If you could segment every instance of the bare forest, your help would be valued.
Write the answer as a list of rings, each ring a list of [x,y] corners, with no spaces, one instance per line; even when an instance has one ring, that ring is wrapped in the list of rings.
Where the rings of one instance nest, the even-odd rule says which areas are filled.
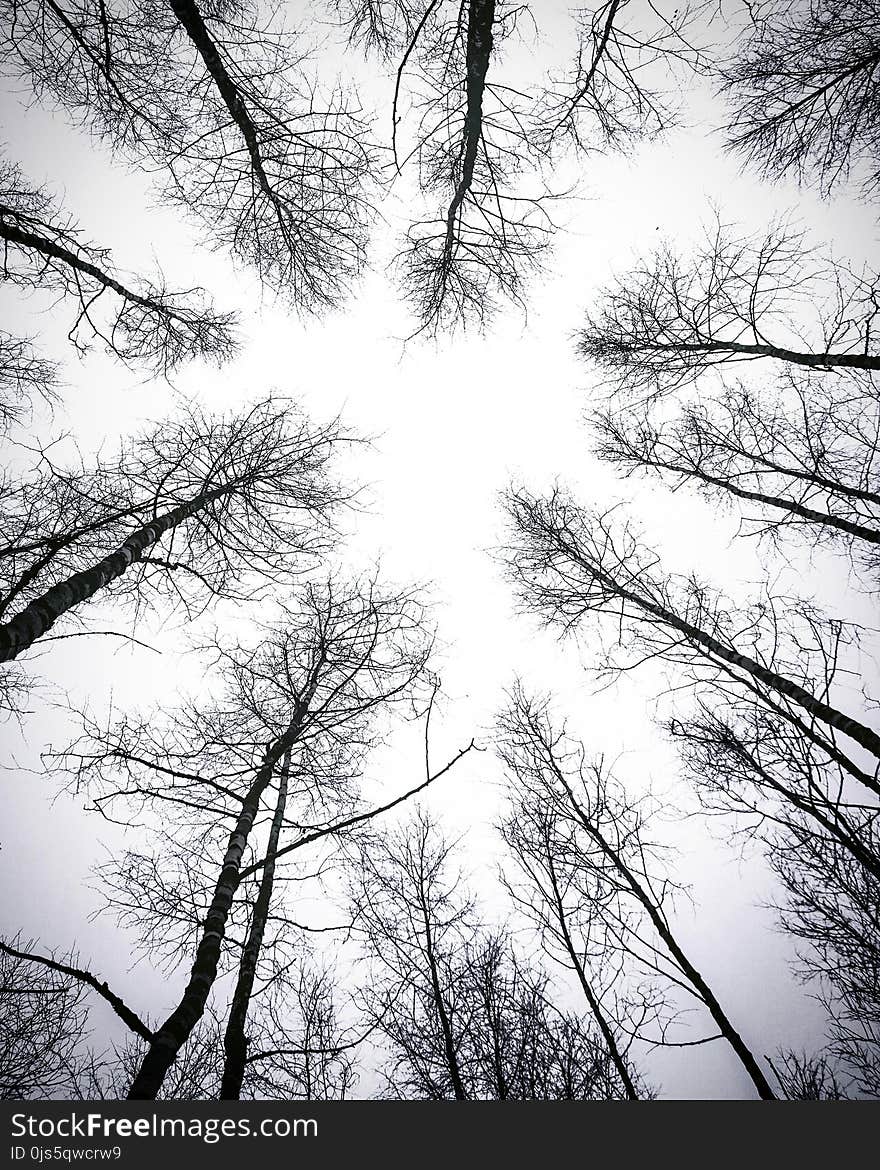
[[[0,142],[0,690],[0,1100],[572,1100],[880,1098],[880,207],[880,4],[874,0],[609,0],[580,7],[483,0],[0,0],[3,132]]]

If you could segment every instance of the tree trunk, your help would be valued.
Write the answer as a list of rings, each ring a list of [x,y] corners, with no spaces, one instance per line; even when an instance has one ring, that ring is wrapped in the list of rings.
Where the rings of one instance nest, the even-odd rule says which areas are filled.
[[[621,1079],[628,1100],[638,1100],[639,1096],[615,1037],[587,978],[570,934],[551,856],[548,849],[549,872],[553,890],[556,914],[563,937],[564,945],[575,970],[589,1007],[598,1025],[613,1063]]]
[[[314,690],[317,674],[310,689],[297,706],[287,731],[266,750],[262,763],[246,796],[235,827],[230,835],[222,866],[197,948],[188,984],[177,1007],[157,1031],[129,1090],[128,1099],[155,1099],[169,1068],[204,1012],[208,997],[217,975],[217,968],[229,913],[240,880],[241,860],[264,792],[270,782],[277,763],[297,739]]]
[[[653,351],[691,353],[728,353],[759,357],[769,357],[795,364],[822,369],[834,367],[868,370],[880,370],[880,357],[865,354],[829,353],[815,353],[791,350],[768,344],[752,344],[736,342],[711,341],[688,343],[649,343],[645,348]]]
[[[460,177],[447,213],[444,255],[450,263],[455,241],[456,221],[460,209],[471,187],[482,134],[483,98],[493,43],[492,29],[495,10],[495,0],[469,0],[466,52],[466,108]]]
[[[799,811],[812,818],[835,840],[851,853],[854,858],[880,883],[880,859],[863,844],[858,833],[848,827],[843,828],[833,815],[827,815],[816,802],[788,788],[767,772],[740,741],[734,740],[722,745],[737,754],[759,778],[761,785],[771,790],[781,799],[791,804]]]
[[[432,992],[442,1032],[445,1058],[456,1100],[466,1100],[467,1096],[462,1080],[449,1017],[443,995],[434,951],[429,912],[423,888],[420,892],[421,909],[426,935],[425,953],[428,961]]]
[[[774,472],[783,477],[790,477],[826,490],[831,493],[869,502],[880,505],[880,495],[874,492],[822,476],[816,471],[806,471],[802,469],[789,467],[778,463],[760,454],[732,444],[726,444],[726,450],[734,455],[744,457],[756,465]]]
[[[21,612],[0,627],[0,662],[11,661],[46,633],[60,617],[91,597],[119,577],[168,531],[232,489],[227,485],[207,492],[157,517],[131,534],[118,549],[87,569],[78,572],[51,588],[28,604]]]
[[[678,944],[657,905],[616,851],[608,844],[604,837],[585,814],[561,771],[557,769],[556,773],[565,788],[572,806],[585,829],[624,880],[646,912],[659,936],[682,972],[708,1010],[723,1036],[736,1053],[753,1083],[761,1100],[774,1100],[775,1096],[756,1059],[724,1011],[708,985]]]
[[[277,197],[267,177],[261,155],[257,132],[250,115],[236,85],[228,71],[194,0],[169,0],[170,7],[200,56],[230,114],[242,135],[251,161],[253,172],[262,191],[273,203],[277,203]]]
[[[816,524],[835,528],[848,535],[872,543],[880,543],[880,532],[851,521],[812,509],[788,498],[770,495],[742,488],[724,479],[695,468],[668,463],[646,461],[646,465],[659,468],[688,477],[693,477],[711,486],[717,487],[744,500],[757,502],[773,508],[785,511]]]
[[[783,705],[764,693],[755,685],[747,687],[760,702],[792,725],[802,736],[815,745],[852,777],[880,797],[880,784],[876,775],[872,776],[864,771],[831,740],[823,736],[813,724],[802,719]]]
[[[706,1006],[716,1024],[741,1061],[762,1100],[774,1100],[775,1096],[756,1059],[724,1011],[708,985],[680,947],[651,899],[621,862],[618,867],[628,881],[647,912],[665,945]]]
[[[89,276],[103,288],[111,290],[126,302],[138,305],[156,316],[180,320],[180,314],[170,305],[137,293],[97,266],[54,240],[40,235],[3,220],[4,215],[21,219],[13,209],[0,205],[0,238],[47,258],[59,261],[74,271]]]
[[[247,1042],[245,1028],[258,960],[261,952],[273,889],[275,865],[274,859],[285,813],[290,762],[289,746],[283,759],[279,775],[278,798],[267,845],[266,861],[253,911],[247,940],[243,951],[224,1038],[225,1058],[220,1099],[236,1100],[240,1098],[247,1057]]]
[[[795,702],[811,715],[846,735],[875,756],[880,758],[880,736],[865,725],[817,698],[803,687],[742,654],[665,608],[622,587],[612,576],[586,561],[574,551],[575,557],[593,577],[616,595],[628,601],[636,607],[660,619],[663,623],[685,635],[689,641],[702,647],[721,660],[747,672],[760,682]]]

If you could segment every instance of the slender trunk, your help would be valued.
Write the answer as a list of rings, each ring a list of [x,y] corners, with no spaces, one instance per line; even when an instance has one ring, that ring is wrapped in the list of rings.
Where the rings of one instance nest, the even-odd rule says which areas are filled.
[[[660,605],[625,589],[609,574],[582,558],[575,549],[567,548],[592,576],[619,597],[659,619],[665,624],[683,634],[690,642],[702,647],[717,658],[747,672],[762,683],[793,701],[811,715],[846,735],[880,759],[880,736],[865,725],[817,698],[803,687],[742,654]]]
[[[273,889],[275,865],[273,857],[277,847],[285,813],[291,749],[287,747],[279,773],[278,798],[267,845],[267,861],[263,870],[246,943],[243,951],[224,1038],[225,1058],[220,1099],[236,1100],[240,1098],[247,1057],[247,1041],[245,1029],[258,960],[261,952]]]
[[[117,579],[167,532],[214,500],[232,490],[228,484],[208,491],[152,520],[132,533],[115,551],[87,569],[79,571],[33,600],[19,614],[0,626],[0,662],[11,661],[47,632],[58,619]]]
[[[618,869],[630,883],[632,889],[646,910],[659,935],[685,976],[692,985],[707,1008],[720,1031],[739,1058],[762,1100],[772,1100],[776,1097],[755,1057],[729,1019],[709,986],[678,944],[665,922],[664,918],[646,892],[621,862]]]
[[[184,319],[172,306],[139,294],[102,269],[56,241],[9,222],[4,216],[21,217],[12,209],[0,204],[0,238],[36,253],[45,258],[59,261],[75,272],[88,276],[97,282],[102,288],[111,290],[125,301],[140,306],[156,316],[176,320]]]
[[[775,1096],[756,1059],[722,1008],[711,989],[677,942],[658,906],[617,852],[612,848],[582,809],[561,769],[553,768],[565,789],[571,805],[588,834],[597,844],[604,855],[621,876],[644,909],[663,943],[681,971],[709,1012],[722,1035],[734,1050],[753,1083],[761,1100],[774,1100]]]
[[[832,527],[853,537],[872,543],[880,543],[880,532],[851,521],[818,511],[784,497],[770,495],[742,488],[720,477],[714,476],[698,469],[674,464],[646,461],[646,465],[652,466],[686,476],[696,478],[709,485],[718,487],[742,499],[756,502],[788,512],[816,524]]]
[[[827,815],[816,802],[786,787],[765,770],[743,744],[733,741],[729,746],[759,778],[761,783],[801,812],[815,820],[830,836],[837,841],[876,879],[880,882],[880,859],[863,844],[858,833],[851,828],[847,821],[844,828],[835,815]]]
[[[429,914],[423,889],[420,896],[422,914],[426,935],[425,953],[428,961],[432,992],[441,1027],[446,1061],[456,1100],[466,1100],[467,1096],[462,1080],[455,1048],[451,1024],[442,992],[433,945]]]
[[[880,505],[880,495],[874,492],[822,476],[815,470],[808,471],[779,464],[764,456],[726,442],[723,448],[733,455],[745,457],[757,466],[765,468],[781,476],[792,478],[823,489],[831,493]]]
[[[566,950],[572,963],[590,1009],[600,1029],[607,1049],[623,1085],[628,1100],[639,1100],[638,1093],[612,1030],[586,976],[583,966],[571,937],[551,855],[549,849],[547,854],[548,866],[554,897],[554,907]]]
[[[270,782],[277,763],[297,739],[314,690],[317,674],[310,689],[297,706],[287,731],[266,750],[263,761],[245,798],[236,824],[229,838],[223,862],[197,948],[188,984],[178,1005],[162,1026],[158,1029],[129,1090],[128,1099],[155,1099],[168,1070],[204,1012],[208,997],[215,980],[229,912],[240,881],[241,861],[264,792]]]
[[[660,937],[680,968],[703,1002],[723,1035],[739,1058],[762,1100],[772,1100],[776,1097],[755,1057],[729,1019],[709,986],[678,944],[654,902],[614,852],[606,845],[607,854],[627,881],[638,899],[644,907]]]
[[[845,772],[880,797],[880,785],[876,774],[872,776],[864,771],[831,740],[822,735],[811,722],[806,721],[762,690],[755,684],[746,682],[747,689],[757,698],[760,703],[776,713],[793,727],[810,742],[818,747]],[[729,676],[736,678],[735,673],[731,671]]]

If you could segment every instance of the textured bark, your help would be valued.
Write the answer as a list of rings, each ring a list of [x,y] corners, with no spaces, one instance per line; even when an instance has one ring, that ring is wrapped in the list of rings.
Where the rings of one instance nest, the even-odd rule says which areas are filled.
[[[214,500],[231,491],[228,485],[211,490],[155,518],[131,534],[118,549],[87,569],[74,574],[29,603],[19,614],[0,626],[0,662],[11,661],[46,633],[59,618],[118,578],[167,532]]]
[[[155,1099],[169,1068],[204,1012],[208,997],[215,980],[229,912],[241,879],[241,862],[263,793],[268,786],[279,761],[298,738],[314,689],[316,675],[310,689],[297,706],[287,731],[267,749],[242,806],[237,822],[229,838],[223,862],[197,948],[188,984],[177,1007],[157,1031],[129,1090],[128,1099]]]
[[[285,813],[291,749],[287,749],[279,773],[278,798],[267,845],[266,860],[239,969],[224,1038],[225,1057],[220,1099],[239,1099],[247,1060],[247,1040],[245,1029],[257,964],[261,951],[273,890],[275,866],[274,855],[276,851]]]
[[[131,1030],[144,1039],[151,1040],[154,1034],[143,1020],[117,995],[111,991],[107,983],[99,979],[90,972],[55,960],[48,957],[15,949],[0,940],[0,950],[14,957],[37,963],[59,973],[67,975],[89,986],[109,1004],[115,1013]]]

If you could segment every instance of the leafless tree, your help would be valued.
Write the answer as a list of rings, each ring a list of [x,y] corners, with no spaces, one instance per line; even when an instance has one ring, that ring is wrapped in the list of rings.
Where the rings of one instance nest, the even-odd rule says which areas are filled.
[[[36,474],[9,488],[0,503],[4,512],[4,544],[1,550],[3,623],[0,627],[0,661],[11,661],[45,635],[58,620],[107,588],[141,606],[162,597],[191,609],[218,597],[255,597],[275,585],[288,583],[316,561],[333,540],[332,516],[348,494],[330,478],[331,457],[346,437],[337,420],[323,427],[312,425],[289,401],[265,399],[228,416],[206,414],[197,406],[186,406],[173,418],[154,426],[124,445],[117,459],[84,473],[55,468],[45,450]]]
[[[525,95],[499,77],[503,41],[514,32],[523,8],[503,0],[417,0],[338,0],[336,8],[352,42],[396,64],[391,115],[391,130],[394,173],[399,174],[415,158],[420,190],[433,207],[411,224],[396,264],[404,292],[414,308],[417,324],[413,334],[434,334],[470,324],[483,325],[503,299],[522,306],[524,282],[538,266],[554,229],[548,210],[550,197],[539,177],[532,172],[533,192],[525,193],[516,183],[533,153],[524,110]],[[408,94],[411,118],[401,113]]]
[[[364,1010],[393,1047],[392,1068],[384,1077],[391,1096],[464,1100],[468,1096],[462,1034],[466,1018],[453,961],[467,937],[472,934],[472,903],[459,887],[460,876],[449,872],[450,847],[425,812],[419,812],[413,821],[381,840],[368,842],[350,879],[354,921],[362,932],[376,970],[370,977]]]
[[[816,987],[830,1019],[829,1053],[808,1058],[785,1053],[777,1074],[786,1096],[839,1097],[844,1091],[834,1066],[861,1092],[876,1096],[880,1029],[877,964],[880,953],[876,899],[880,873],[879,809],[875,800],[863,800],[846,770],[797,730],[753,703],[719,715],[702,702],[697,713],[686,720],[673,720],[669,727],[682,750],[686,773],[709,812],[735,816],[741,834],[762,839],[786,897],[778,907],[783,928],[807,946],[796,965],[802,977]]]
[[[596,363],[618,395],[651,399],[689,384],[713,367],[768,358],[813,370],[880,370],[880,358],[873,333],[878,307],[875,273],[854,271],[830,256],[822,256],[807,246],[803,234],[782,223],[772,225],[762,238],[747,239],[719,221],[689,258],[683,258],[665,244],[632,271],[620,277],[600,295],[599,309],[589,316],[577,342],[580,355]]]
[[[28,960],[29,945],[16,938],[13,943],[0,945],[0,1100],[44,1099],[67,1094],[86,1029],[85,986],[63,970],[36,965]]]
[[[874,195],[880,178],[880,133],[877,128],[880,111],[880,7],[875,0],[785,0],[781,3],[749,5],[755,17],[734,58],[721,70],[722,91],[734,107],[727,131],[729,145],[771,177],[791,175],[802,181],[813,181],[826,194],[854,171],[862,179],[865,194]]]
[[[43,190],[29,186],[17,166],[0,158],[0,239],[3,243],[2,278],[24,289],[42,288],[76,302],[76,317],[67,336],[80,351],[86,350],[89,339],[96,339],[124,362],[144,362],[166,376],[184,361],[201,356],[221,363],[236,351],[233,314],[216,314],[202,289],[169,292],[164,285],[144,281],[124,282],[113,267],[108,250],[81,241],[79,229]],[[114,307],[109,316],[102,311],[105,299],[113,300]]]
[[[224,1090],[240,1089],[247,1048],[241,1044],[260,950],[284,954],[284,935],[302,929],[282,912],[273,922],[282,935],[266,936],[274,889],[284,891],[291,879],[277,872],[277,862],[313,843],[338,837],[440,778],[458,757],[385,805],[364,809],[354,786],[365,754],[381,734],[381,713],[418,699],[430,648],[422,610],[413,594],[387,591],[369,581],[350,585],[308,586],[300,600],[284,605],[254,646],[217,639],[214,648],[226,692],[213,703],[196,701],[177,710],[166,724],[154,718],[126,719],[107,729],[87,727],[85,737],[62,754],[76,786],[87,785],[94,805],[110,818],[139,824],[150,810],[169,809],[174,820],[160,816],[156,854],[129,853],[110,866],[107,876],[109,902],[155,952],[194,954],[191,977],[176,1009],[156,1032],[129,1094],[137,1098],[154,1096],[177,1053],[204,1011],[221,963],[228,971],[232,948],[242,948],[232,962],[239,974],[227,1036]],[[279,804],[278,767],[289,750],[296,787]],[[266,816],[276,824],[263,848],[255,844]],[[310,865],[321,875],[320,853],[312,849]]]
[[[147,1023],[74,955],[60,959],[38,952],[14,939],[12,944],[0,942],[0,967],[4,972],[0,1012],[0,1040],[4,1053],[4,1072],[0,1087],[3,1098],[66,1097],[83,1100],[116,1100],[124,1097],[142,1062],[153,1033]],[[257,1001],[254,1024],[262,1044],[248,1056],[244,1093],[270,1099],[335,1099],[344,1097],[354,1081],[351,1050],[357,1047],[337,1025],[330,974],[299,965],[294,972],[287,963],[267,984]],[[190,1034],[164,1080],[157,1097],[166,1100],[201,1100],[222,1096],[224,1035],[219,1021],[209,1009]],[[128,1030],[124,1039],[101,1051],[89,1044],[86,995],[90,990],[106,1001]]]
[[[426,812],[421,810],[410,822],[384,837],[367,839],[360,851],[358,864],[350,878],[355,924],[363,936],[371,972],[358,999],[372,1027],[388,1044],[391,1064],[383,1070],[386,1096],[405,1099],[460,1100],[604,1099],[616,1095],[609,1054],[577,1017],[560,1011],[554,1004],[547,977],[518,958],[507,934],[482,928],[460,874],[453,871],[452,848]]]
[[[317,310],[335,306],[364,264],[367,226],[371,213],[368,191],[375,160],[367,128],[356,101],[339,92],[322,93],[306,68],[307,51],[297,36],[265,24],[258,5],[245,0],[231,4],[196,4],[194,0],[153,0],[134,6],[111,0],[5,0],[3,41],[7,66],[30,81],[38,98],[52,100],[143,169],[164,171],[163,194],[203,224],[211,245],[230,249],[236,258],[256,269],[262,281],[299,307]]]
[[[157,1095],[157,1099],[179,1101],[214,1099],[218,1096],[221,1071],[222,1038],[217,1020],[203,1018],[194,1030],[183,1047]],[[78,1061],[70,1095],[79,1100],[118,1100],[124,1098],[126,1091],[142,1060],[145,1047],[145,1042],[130,1034],[124,1041],[114,1044],[106,1051],[90,1050]]]
[[[397,262],[403,288],[417,315],[416,333],[436,333],[471,324],[482,326],[504,300],[522,307],[528,278],[541,268],[555,229],[552,204],[566,193],[546,183],[547,164],[568,145],[580,150],[621,147],[638,138],[661,132],[672,118],[671,101],[662,91],[673,75],[702,67],[703,55],[689,34],[708,5],[699,2],[674,9],[672,5],[630,6],[629,0],[617,0],[574,12],[575,59],[570,75],[551,79],[534,92],[505,73],[505,43],[521,36],[519,24],[536,25],[535,16],[524,6],[496,0],[335,0],[336,14],[350,42],[395,67],[391,120],[392,153],[397,174],[415,157],[421,191],[430,200],[443,199],[439,208],[413,221]]]
[[[875,1098],[880,1094],[880,880],[831,835],[824,838],[814,833],[797,840],[778,841],[770,857],[786,895],[778,910],[784,928],[803,943],[798,964],[802,976],[818,985],[818,993],[829,1014],[829,1054],[847,1076],[855,1093]],[[880,849],[876,818],[863,828],[864,846],[877,856]]]
[[[865,1093],[877,1089],[875,1053],[878,1041],[877,985],[878,921],[874,905],[880,873],[877,799],[866,799],[845,768],[796,729],[754,704],[718,715],[703,704],[689,719],[671,721],[670,729],[682,749],[686,772],[709,811],[736,817],[741,834],[762,839],[786,896],[779,908],[783,928],[808,945],[797,965],[802,976],[816,986],[831,1020],[829,1054],[807,1059],[790,1054],[778,1078],[803,1095],[841,1096],[842,1088],[834,1074],[834,1064]]]
[[[577,49],[572,67],[566,75],[553,79],[537,97],[531,128],[543,150],[550,154],[561,144],[586,153],[607,148],[624,150],[641,140],[657,137],[675,123],[676,113],[673,91],[681,86],[684,77],[707,66],[706,52],[694,42],[695,27],[711,6],[699,0],[695,3],[638,5],[626,0],[606,0],[601,4],[575,10]]]
[[[616,1098],[619,1092],[612,1060],[596,1033],[576,1014],[558,1009],[549,979],[530,959],[521,959],[507,934],[483,930],[464,952],[461,979],[469,1009],[468,1058],[472,1096],[482,1099],[513,1100],[604,1100]]]
[[[54,363],[38,355],[28,341],[0,330],[0,433],[6,432],[12,425],[27,420],[34,397],[39,398],[51,406],[57,398],[58,384],[57,368]]]
[[[858,644],[859,629],[828,618],[802,601],[769,597],[747,609],[734,607],[694,578],[674,579],[657,573],[657,557],[642,546],[628,526],[578,507],[558,491],[542,500],[517,491],[508,498],[516,538],[505,556],[525,603],[551,624],[571,632],[589,617],[607,617],[598,630],[612,642],[604,651],[606,666],[616,670],[652,659],[677,669],[672,690],[689,689],[697,705],[688,716],[672,718],[667,725],[682,750],[686,770],[708,811],[737,817],[742,834],[761,837],[787,896],[778,909],[785,930],[810,944],[802,959],[802,972],[820,988],[831,1022],[830,1055],[862,1092],[876,1091],[876,897],[872,893],[880,872],[877,844],[878,739],[870,724],[842,712],[835,697],[847,683],[849,652]],[[784,1094],[819,1086],[819,1066],[796,1061],[778,1076]]]
[[[678,888],[663,866],[663,848],[653,839],[650,810],[646,803],[631,797],[607,771],[602,761],[587,762],[585,746],[568,738],[564,727],[553,725],[547,702],[530,700],[521,693],[501,721],[502,757],[509,771],[514,807],[522,798],[535,814],[538,802],[554,817],[553,851],[558,855],[559,871],[576,884],[578,897],[592,903],[592,911],[604,926],[604,945],[637,965],[642,971],[693,998],[707,1010],[719,1032],[736,1054],[762,1100],[775,1096],[761,1067],[708,984],[677,940],[669,907]],[[510,825],[507,833],[517,841],[517,852],[529,861],[542,850],[541,844],[516,836]]]
[[[492,0],[469,0],[447,18],[439,18],[434,36],[419,61],[428,96],[421,102],[420,123],[416,133],[420,180],[424,190],[446,192],[442,215],[412,224],[400,261],[405,290],[415,305],[420,330],[435,331],[471,321],[483,324],[502,297],[521,305],[524,278],[536,268],[554,230],[542,192],[528,197],[512,187],[528,145],[514,90],[487,77],[504,37],[513,29],[518,9]]]
[[[844,1099],[846,1095],[842,1090],[837,1077],[826,1057],[786,1051],[771,1063],[784,1097],[790,1100],[833,1100]]]
[[[825,545],[842,550],[856,567],[866,571],[875,589],[880,539],[880,495],[876,469],[880,437],[880,399],[872,382],[861,376],[844,374],[787,378],[779,396],[760,395],[742,385],[724,389],[719,395],[683,405],[675,416],[660,420],[647,408],[602,410],[593,418],[598,436],[597,453],[629,475],[639,471],[660,477],[675,489],[690,483],[709,500],[754,509],[744,515],[751,530],[778,540],[784,536],[799,536],[812,545]]]
[[[287,747],[278,771],[278,794],[267,841],[266,858],[259,880],[259,888],[253,905],[247,937],[243,947],[224,1037],[225,1056],[221,1096],[225,1099],[236,1099],[240,1098],[247,1057],[246,1020],[253,992],[257,966],[263,946],[273,893],[275,869],[275,858],[286,813],[291,754],[291,748]]]
[[[252,1044],[247,1056],[242,1095],[284,1100],[341,1100],[347,1097],[356,1080],[353,1056],[365,1037],[353,1034],[340,1023],[333,972],[308,964],[301,964],[280,982],[280,993],[256,1004],[259,1009],[260,1045]]]
[[[678,579],[657,572],[657,556],[642,544],[628,523],[617,521],[613,511],[601,513],[582,508],[558,488],[543,499],[524,490],[511,490],[506,498],[513,539],[502,555],[526,608],[563,633],[571,633],[591,617],[606,619],[598,627],[609,643],[603,657],[607,669],[621,670],[653,658],[680,668],[692,687],[728,688],[737,694],[752,694],[810,735],[810,723],[820,725],[823,739],[860,781],[877,793],[877,761],[880,757],[880,737],[868,724],[835,706],[835,690],[846,675],[839,655],[859,642],[859,627],[826,617],[802,599],[768,597],[747,607],[735,607],[694,577]],[[836,746],[835,734],[843,735],[874,758],[864,767]]]
[[[878,810],[875,795],[867,793],[833,753],[833,743],[822,747],[821,737],[809,738],[803,730],[749,696],[733,704],[717,693],[702,697],[688,717],[672,718],[667,725],[681,752],[686,774],[709,812],[736,818],[745,837],[760,836],[772,844],[778,840],[801,842],[808,838],[832,841],[850,855],[876,879],[880,881],[880,857],[875,851]]]
[[[508,811],[499,828],[511,861],[504,869],[504,883],[516,908],[536,932],[546,956],[574,975],[606,1048],[618,1080],[617,1094],[633,1101],[651,1095],[629,1055],[633,1039],[644,1031],[647,1024],[659,1022],[663,1008],[652,989],[641,986],[624,989],[625,956],[605,926],[601,908],[610,892],[599,890],[594,883],[585,891],[574,868],[560,815],[541,788],[543,777],[522,750],[523,726],[534,716],[534,709],[518,685],[511,697],[511,706],[499,716],[497,750],[512,783]]]

